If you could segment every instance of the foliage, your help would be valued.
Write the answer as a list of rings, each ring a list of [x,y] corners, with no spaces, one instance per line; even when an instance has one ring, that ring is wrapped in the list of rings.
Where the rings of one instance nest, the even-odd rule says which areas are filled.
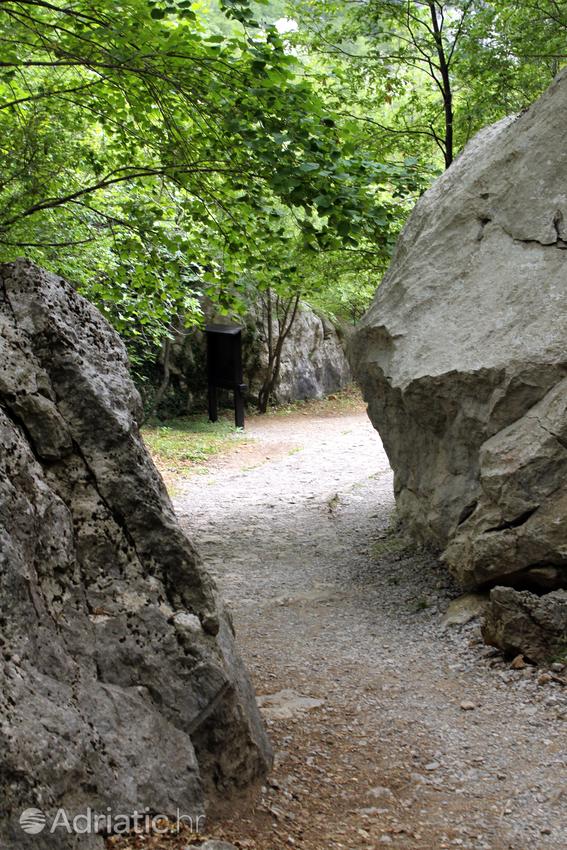
[[[367,128],[362,138],[384,151],[415,156],[426,170],[441,156],[446,167],[475,131],[505,115],[525,108],[544,90],[566,59],[565,44],[567,4],[550,0],[524,4],[508,0],[487,3],[483,0],[357,0],[347,4],[334,0],[289,0],[289,13],[300,22],[296,40],[303,48],[316,55],[337,82],[334,93],[335,101],[348,104],[348,112]]]
[[[126,339],[139,374],[182,317],[188,327],[202,322],[202,299],[206,295],[221,313],[242,314],[250,305],[275,299],[284,310],[301,298],[341,319],[357,322],[384,271],[397,236],[416,197],[480,127],[529,104],[564,63],[567,4],[561,0],[518,3],[513,0],[354,0],[346,4],[338,0],[73,0],[0,0],[0,261],[24,254],[70,279],[99,306]],[[288,17],[287,30],[276,21]]]
[[[566,59],[567,4],[553,0],[521,5],[510,0],[487,3],[483,0],[353,0],[347,4],[334,0],[287,0],[287,15],[297,23],[287,35],[328,105],[340,116],[342,130],[355,146],[370,152],[370,156],[412,170],[414,178],[413,191],[398,197],[390,229],[391,235],[399,232],[416,197],[444,167],[448,166],[473,134],[483,126],[526,107],[545,89]],[[356,323],[367,307],[389,260],[388,251],[376,251],[374,242],[360,243],[355,251],[324,251],[310,261],[308,275],[323,285],[308,287],[307,301],[333,316]]]
[[[301,72],[301,65],[273,25],[258,26],[246,1],[225,0],[221,9],[192,4],[189,0],[124,0],[79,0],[71,6],[46,0],[4,0],[0,5],[0,30],[4,46],[0,64],[0,247],[2,260],[23,252],[76,281],[125,335],[153,345],[167,332],[169,323],[178,312],[198,321],[200,293],[210,294],[222,309],[234,303],[243,274],[277,269],[283,279],[292,264],[280,262],[283,255],[351,245],[369,237],[387,251],[395,214],[386,189],[395,183],[412,190],[412,173],[373,159],[341,133],[340,121]]]

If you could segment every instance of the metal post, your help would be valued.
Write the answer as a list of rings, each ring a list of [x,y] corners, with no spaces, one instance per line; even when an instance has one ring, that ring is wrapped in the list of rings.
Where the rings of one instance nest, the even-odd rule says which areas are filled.
[[[235,411],[235,424],[237,428],[244,428],[245,418],[244,397],[244,393],[247,385],[241,384],[236,386],[234,391]]]
[[[209,383],[208,390],[208,405],[209,421],[214,422],[218,420],[217,388],[213,384]]]

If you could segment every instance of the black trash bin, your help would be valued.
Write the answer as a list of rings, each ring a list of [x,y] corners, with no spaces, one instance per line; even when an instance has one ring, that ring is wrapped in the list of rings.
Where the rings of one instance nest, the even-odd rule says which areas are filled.
[[[208,389],[208,408],[210,421],[214,422],[218,420],[218,407],[217,392],[218,388],[230,390],[234,393],[235,426],[244,428],[244,398],[247,387],[243,382],[242,357],[242,328],[234,325],[211,324],[206,326],[207,349]]]

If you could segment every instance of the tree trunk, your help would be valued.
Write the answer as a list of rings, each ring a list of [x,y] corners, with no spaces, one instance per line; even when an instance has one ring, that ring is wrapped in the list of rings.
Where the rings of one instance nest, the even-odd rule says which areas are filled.
[[[444,109],[444,156],[446,169],[450,166],[454,157],[454,124],[453,103],[449,64],[446,54],[435,0],[430,0],[428,4],[430,11],[434,37],[439,64],[439,71],[441,75],[440,82],[435,74],[435,78],[442,94]]]
[[[296,317],[299,305],[300,295],[298,294],[287,301],[281,322],[278,316],[279,330],[277,339],[274,344],[273,312],[270,306],[268,313],[268,319],[270,326],[268,330],[268,364],[266,376],[259,393],[258,404],[258,410],[261,414],[266,412],[271,396],[279,378],[283,345],[290,332]],[[282,305],[278,298],[277,309]]]
[[[171,340],[169,337],[165,340],[163,352],[163,372],[162,379],[154,397],[152,405],[150,410],[144,419],[146,421],[156,414],[156,412],[168,389],[170,381],[170,371],[171,365],[170,361],[171,349]]]

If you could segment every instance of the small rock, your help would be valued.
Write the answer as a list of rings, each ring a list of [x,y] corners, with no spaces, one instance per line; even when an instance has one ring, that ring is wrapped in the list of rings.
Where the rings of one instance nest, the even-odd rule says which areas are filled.
[[[178,612],[173,616],[173,621],[176,626],[186,630],[198,633],[202,633],[202,626],[198,617],[193,614],[185,612]]]
[[[469,593],[461,596],[451,601],[441,621],[441,626],[446,627],[457,625],[463,625],[467,623],[471,620],[483,614],[488,604],[488,595]]]
[[[384,786],[377,786],[370,789],[369,794],[376,798],[393,799],[394,795],[392,791],[388,788]]]
[[[430,772],[434,771],[440,768],[441,766],[439,762],[437,761],[433,761],[425,765],[425,770],[429,771]]]
[[[539,596],[527,591],[518,591],[510,587],[496,587],[491,590],[490,603],[482,627],[483,636],[486,642],[514,655],[521,654],[527,659],[537,664],[544,665],[550,656],[558,655],[564,643],[567,626],[567,590],[563,589]]]
[[[527,666],[522,654],[517,654],[509,666],[513,669],[523,669]]]
[[[539,685],[545,685],[549,683],[553,680],[553,677],[548,673],[543,673],[538,677],[537,681]]]
[[[472,701],[469,701],[465,700],[461,702],[460,706],[461,710],[466,711],[470,711],[475,710],[476,706]]]
[[[265,718],[272,719],[288,719],[299,713],[317,708],[323,705],[323,700],[303,696],[290,689],[285,689],[274,694],[259,696],[257,702]]]

